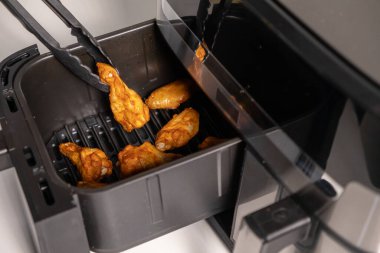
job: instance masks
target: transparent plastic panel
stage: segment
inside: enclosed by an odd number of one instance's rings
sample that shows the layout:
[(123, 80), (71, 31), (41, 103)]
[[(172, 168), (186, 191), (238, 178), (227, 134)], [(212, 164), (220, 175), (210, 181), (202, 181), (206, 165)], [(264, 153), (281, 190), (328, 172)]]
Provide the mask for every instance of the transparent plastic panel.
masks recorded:
[[(282, 40), (272, 33), (270, 25), (250, 12), (240, 1), (176, 0), (160, 0), (157, 6), (157, 23), (163, 36), (173, 51), (209, 98), (213, 101), (239, 131), (247, 146), (248, 150), (285, 191), (287, 196), (292, 194), (298, 204), (313, 218), (319, 222), (319, 227), (346, 251), (370, 252), (377, 251), (368, 225), (360, 227), (361, 234), (347, 235), (347, 229), (356, 229), (348, 226), (344, 229), (342, 224), (331, 218), (344, 206), (349, 210), (353, 204), (341, 197), (356, 191), (357, 198), (363, 194), (368, 201), (361, 206), (360, 213), (347, 214), (353, 223), (359, 225), (363, 211), (375, 224), (379, 217), (367, 211), (377, 212), (377, 194), (372, 191), (361, 191), (361, 187), (350, 187), (350, 193), (341, 194), (343, 186), (325, 172), (332, 150), (337, 130), (346, 102), (346, 98), (310, 67)], [(362, 242), (371, 240), (371, 245)], [(313, 250), (318, 251), (315, 243)]]

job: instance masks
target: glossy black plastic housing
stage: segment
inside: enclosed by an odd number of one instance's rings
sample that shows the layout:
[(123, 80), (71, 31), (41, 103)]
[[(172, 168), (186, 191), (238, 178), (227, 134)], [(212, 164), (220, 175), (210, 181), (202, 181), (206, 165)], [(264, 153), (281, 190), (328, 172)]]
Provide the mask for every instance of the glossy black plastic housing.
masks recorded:
[(53, 252), (59, 253), (74, 252), (80, 253), (90, 251), (77, 195), (72, 192), (70, 188), (57, 184), (54, 171), (46, 170), (50, 165), (48, 160), (43, 159), (38, 147), (35, 137), (32, 133), (37, 131), (35, 125), (28, 125), (28, 122), (33, 121), (32, 114), (24, 113), (20, 103), (15, 95), (14, 84), (15, 77), (21, 67), (40, 54), (35, 45), (19, 51), (8, 57), (0, 63), (1, 92), (0, 107), (0, 115), (1, 129), (0, 133), (1, 161), (2, 169), (9, 170), (15, 169), (29, 208), (24, 212), (30, 212), (29, 230), (33, 239), (35, 249), (42, 253)]
[[(74, 187), (62, 180), (62, 166), (54, 166), (51, 152), (46, 147), (64, 127), (68, 138), (72, 138), (70, 126), (76, 126), (83, 121), (92, 124), (94, 119), (102, 122), (97, 125), (106, 128), (108, 123), (105, 115), (111, 115), (109, 109), (108, 95), (100, 92), (86, 85), (66, 70), (51, 55), (43, 55), (32, 60), (21, 69), (15, 79), (15, 92), (23, 112), (31, 118), (29, 125), (34, 129), (33, 134), (37, 144), (38, 152), (47, 165), (46, 170), (55, 175), (53, 181), (64, 188), (71, 188), (78, 196), (91, 251), (100, 252), (114, 252), (123, 250), (220, 212), (233, 204), (242, 155), (239, 151), (242, 146), (234, 131), (202, 93), (195, 92), (192, 101), (194, 108), (198, 107), (201, 117), (201, 131), (196, 142), (200, 141), (207, 135), (213, 133), (220, 137), (226, 138), (225, 142), (200, 152), (195, 149), (197, 142), (190, 146), (192, 152), (180, 159), (153, 169), (113, 183), (101, 189), (83, 189)], [(160, 36), (154, 22), (148, 22), (114, 33), (100, 40), (102, 47), (106, 50), (128, 85), (144, 97), (158, 87), (187, 74)], [(88, 60), (81, 49), (75, 49), (73, 53), (78, 55), (84, 63)], [(134, 132), (140, 143), (142, 134), (140, 130)], [(88, 132), (95, 135), (99, 134), (95, 127)], [(124, 144), (129, 143), (128, 138), (122, 133)], [(212, 124), (216, 132), (206, 132)], [(123, 147), (114, 147), (108, 151), (115, 152)], [(113, 138), (106, 129), (106, 138)], [(93, 144), (102, 148), (104, 143)], [(61, 177), (57, 177), (56, 168)]]

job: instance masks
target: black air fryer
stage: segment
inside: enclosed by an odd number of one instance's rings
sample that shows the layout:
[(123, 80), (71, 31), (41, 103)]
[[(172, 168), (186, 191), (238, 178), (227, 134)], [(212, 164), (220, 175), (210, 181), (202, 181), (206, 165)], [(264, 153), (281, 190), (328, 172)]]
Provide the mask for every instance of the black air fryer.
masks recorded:
[[(31, 46), (12, 55), (0, 63), (1, 85), (1, 144), (5, 151), (0, 154), (2, 169), (15, 168), (31, 211), (37, 247), (41, 252), (119, 252), (206, 218), (230, 249), (238, 253), (254, 248), (243, 248), (257, 239), (256, 246), (263, 252), (273, 252), (293, 243), (302, 252), (315, 250), (320, 235), (325, 233), (347, 251), (364, 249), (352, 242), (323, 216), (340, 202), (339, 180), (328, 179), (325, 173), (340, 120), (347, 99), (353, 99), (358, 117), (369, 112), (377, 116), (379, 96), (375, 74), (359, 65), (331, 42), (328, 36), (316, 27), (305, 9), (296, 6), (294, 1), (194, 1), (158, 0), (156, 19), (104, 35), (96, 39), (126, 83), (145, 99), (153, 90), (179, 78), (187, 77), (194, 80), (194, 93), (189, 101), (176, 110), (151, 110), (149, 123), (127, 134), (113, 118), (109, 105), (108, 94), (96, 89), (96, 84), (88, 85), (80, 75), (57, 60), (57, 53), (40, 55), (36, 46)], [(153, 143), (157, 133), (174, 115), (190, 106), (200, 112), (200, 131), (187, 145), (174, 151), (183, 155), (180, 159), (123, 179), (117, 166), (117, 154), (127, 145), (139, 145), (147, 141)], [(97, 189), (78, 188), (76, 183), (82, 179), (74, 165), (58, 151), (59, 144), (69, 141), (82, 146), (101, 148), (114, 163), (114, 173), (103, 181), (108, 185)], [(94, 71), (94, 62), (81, 42), (83, 46), (73, 45), (66, 50)], [(208, 136), (214, 136), (224, 139), (222, 143), (200, 151), (197, 146)], [(242, 205), (270, 195), (274, 197), (263, 204), (255, 204), (251, 212), (241, 215)], [(373, 183), (367, 187), (377, 188), (376, 172), (372, 164), (369, 168)], [(196, 56), (200, 49), (206, 52), (204, 59)]]

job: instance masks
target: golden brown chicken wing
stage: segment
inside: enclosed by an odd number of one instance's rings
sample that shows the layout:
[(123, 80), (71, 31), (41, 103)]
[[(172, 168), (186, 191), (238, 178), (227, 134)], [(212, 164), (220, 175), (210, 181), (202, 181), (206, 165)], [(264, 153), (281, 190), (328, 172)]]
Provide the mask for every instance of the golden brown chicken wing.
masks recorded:
[(206, 55), (207, 54), (205, 49), (203, 45), (201, 44), (204, 43), (205, 45), (205, 42), (203, 42), (199, 44), (195, 52), (195, 56), (202, 62), (205, 59)]
[(104, 152), (99, 149), (95, 148), (81, 147), (73, 143), (69, 142), (67, 143), (63, 143), (59, 145), (59, 149), (62, 154), (70, 159), (71, 162), (76, 166), (80, 173), (83, 181), (88, 182), (96, 182), (105, 176), (111, 175), (112, 171), (112, 163), (107, 157)]
[(198, 145), (198, 148), (201, 149), (205, 149), (212, 146), (216, 145), (223, 142), (224, 140), (225, 139), (216, 138), (218, 137), (209, 136), (207, 137), (206, 137), (202, 143)]
[(133, 90), (128, 88), (122, 80), (116, 71), (113, 67), (104, 63), (97, 63), (98, 70), (101, 81), (104, 82), (110, 86), (110, 90), (109, 97), (110, 101), (111, 109), (114, 115), (115, 120), (120, 123), (125, 131), (130, 132), (136, 128), (141, 128), (144, 124), (148, 122), (150, 118), (149, 112), (149, 108), (145, 105), (140, 96)]
[(121, 171), (123, 176), (129, 176), (135, 174), (139, 172), (144, 171), (157, 166), (171, 161), (182, 156), (178, 154), (164, 153), (158, 150), (150, 142), (146, 142), (139, 146), (135, 146), (129, 145), (124, 148), (124, 150), (120, 151), (118, 155), (118, 159), (120, 163)]
[(145, 102), (150, 109), (175, 109), (179, 107), (181, 103), (185, 102), (190, 98), (191, 92), (191, 81), (187, 79), (180, 79), (159, 88), (152, 92), (151, 94)]
[(191, 108), (187, 108), (178, 115), (174, 115), (172, 119), (157, 133), (157, 137), (155, 143), (158, 150), (163, 151), (181, 147), (187, 144), (197, 133), (199, 129), (199, 113), (195, 110)]

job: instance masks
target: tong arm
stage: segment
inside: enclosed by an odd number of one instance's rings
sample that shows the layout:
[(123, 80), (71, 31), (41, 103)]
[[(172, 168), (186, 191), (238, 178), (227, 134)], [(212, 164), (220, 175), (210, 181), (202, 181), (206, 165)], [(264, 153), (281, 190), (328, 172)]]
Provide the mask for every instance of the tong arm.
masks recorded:
[[(109, 87), (101, 82), (97, 74), (92, 73), (89, 67), (83, 65), (79, 58), (71, 54), (68, 49), (61, 48), (59, 43), (43, 28), (17, 0), (0, 0), (14, 16), (23, 24), (25, 28), (36, 36), (52, 53), (56, 58), (59, 61), (74, 74), (82, 80), (97, 89), (103, 92), (109, 92)], [(93, 40), (96, 44), (96, 40), (90, 35)], [(90, 46), (85, 48), (95, 48)], [(110, 63), (109, 61), (105, 61), (106, 63)], [(88, 53), (92, 56), (94, 55)], [(93, 58), (96, 60), (98, 58)]]
[(43, 0), (61, 19), (66, 25), (68, 27), (72, 29), (72, 35), (76, 36), (79, 42), (87, 51), (94, 59), (96, 62), (100, 62), (110, 64), (108, 65), (113, 65), (109, 57), (105, 53), (102, 49), (99, 44), (96, 40), (87, 30), (75, 17), (59, 0)]

